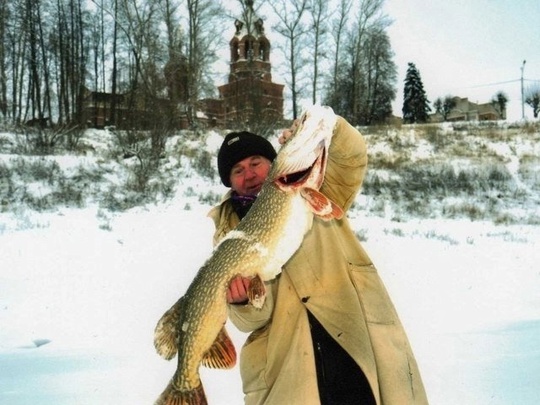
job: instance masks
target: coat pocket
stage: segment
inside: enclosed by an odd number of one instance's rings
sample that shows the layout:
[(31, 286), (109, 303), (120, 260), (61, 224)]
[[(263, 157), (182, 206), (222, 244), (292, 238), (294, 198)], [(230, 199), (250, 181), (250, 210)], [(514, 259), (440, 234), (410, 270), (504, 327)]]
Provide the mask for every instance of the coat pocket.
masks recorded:
[(385, 287), (382, 282), (374, 265), (357, 265), (349, 263), (349, 270), (363, 308), (367, 322), (374, 324), (391, 325), (396, 323), (397, 319), (396, 312)]
[(269, 328), (267, 324), (266, 326), (253, 332), (248, 338), (241, 351), (240, 358), (240, 371), (243, 383), (243, 390), (245, 394), (265, 389), (267, 388), (265, 376), (267, 360), (267, 352)]

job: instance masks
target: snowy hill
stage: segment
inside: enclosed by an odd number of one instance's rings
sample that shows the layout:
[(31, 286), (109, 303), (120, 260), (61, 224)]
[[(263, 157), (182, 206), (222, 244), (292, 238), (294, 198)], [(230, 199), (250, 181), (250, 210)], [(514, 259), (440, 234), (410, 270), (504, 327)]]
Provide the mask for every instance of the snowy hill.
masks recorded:
[[(157, 164), (149, 158), (149, 140), (139, 139), (127, 149), (117, 133), (106, 130), (86, 130), (66, 149), (38, 155), (31, 137), (12, 131), (0, 132), (0, 404), (36, 404), (152, 404), (174, 372), (175, 365), (158, 358), (152, 346), (153, 329), (161, 314), (182, 294), (211, 249), (212, 224), (205, 214), (225, 191), (215, 171), (215, 155), (224, 135), (214, 131), (200, 134), (185, 132), (170, 135)], [(369, 147), (369, 169), (362, 193), (347, 216), (380, 271), (406, 327), (432, 404), (537, 404), (540, 398), (537, 376), (540, 372), (540, 355), (535, 345), (540, 331), (540, 253), (540, 124), (536, 123), (468, 124), (464, 123), (394, 127), (362, 128)], [(211, 404), (237, 404), (243, 401), (237, 367), (233, 371), (203, 370), (203, 381)], [(246, 336), (229, 326), (238, 350)]]
[(538, 208), (540, 201), (540, 161), (539, 124), (512, 125), (486, 122), (473, 124), (463, 123), (403, 127), (400, 131), (393, 129), (374, 131), (368, 128), (366, 132), (370, 150), (371, 164), (364, 192), (369, 195), (384, 196), (377, 201), (391, 201), (398, 217), (411, 215), (421, 218), (468, 218), (472, 220), (490, 220), (496, 223), (540, 223)]

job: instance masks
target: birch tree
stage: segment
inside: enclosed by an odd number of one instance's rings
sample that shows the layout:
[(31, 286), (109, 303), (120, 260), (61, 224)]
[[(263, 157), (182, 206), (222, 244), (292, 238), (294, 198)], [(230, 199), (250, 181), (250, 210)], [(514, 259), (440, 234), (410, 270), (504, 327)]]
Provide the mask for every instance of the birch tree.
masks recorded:
[(326, 42), (328, 31), (328, 23), (329, 13), (327, 0), (310, 0), (309, 6), (308, 8), (310, 20), (309, 24), (312, 28), (309, 34), (309, 38), (313, 46), (308, 48), (312, 49), (311, 56), (313, 62), (312, 67), (311, 100), (313, 105), (318, 102), (318, 89), (320, 82), (320, 67), (328, 55)]
[(223, 9), (219, 3), (212, 0), (186, 0), (187, 12), (187, 37), (188, 43), (187, 47), (188, 73), (188, 116), (191, 124), (194, 125), (195, 121), (195, 117), (198, 101), (202, 96), (209, 93), (215, 87), (209, 75), (210, 66), (216, 59), (216, 53), (217, 47), (220, 43), (221, 34), (220, 25), (221, 17), (224, 13)]
[(341, 45), (346, 32), (347, 24), (349, 20), (348, 18), (351, 12), (352, 2), (351, 0), (340, 0), (336, 11), (332, 20), (332, 29), (331, 31), (333, 40), (333, 59), (332, 76), (329, 85), (330, 88), (327, 92), (327, 97), (330, 96), (329, 103), (331, 105), (336, 105), (339, 100), (331, 99), (338, 95), (334, 90), (338, 84), (338, 76), (342, 64), (340, 61), (345, 59), (342, 53)]
[(305, 19), (305, 14), (309, 4), (309, 0), (271, 0), (269, 3), (278, 18), (278, 22), (274, 28), (279, 35), (281, 35), (285, 43), (283, 51), (285, 56), (285, 62), (288, 68), (286, 83), (290, 89), (291, 95), (293, 119), (297, 118), (299, 111), (299, 101), (303, 94), (303, 84), (301, 78), (302, 69), (305, 65), (307, 45), (306, 36), (310, 29)]

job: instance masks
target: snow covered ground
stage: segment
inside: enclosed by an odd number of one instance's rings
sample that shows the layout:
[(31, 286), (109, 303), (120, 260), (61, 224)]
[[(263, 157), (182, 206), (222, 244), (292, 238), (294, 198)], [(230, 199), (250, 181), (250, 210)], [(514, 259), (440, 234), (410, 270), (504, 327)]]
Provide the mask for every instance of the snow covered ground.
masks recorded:
[[(94, 203), (81, 208), (65, 208), (39, 213), (29, 211), (0, 213), (0, 405), (149, 404), (155, 400), (173, 374), (176, 364), (162, 360), (154, 351), (152, 339), (154, 326), (161, 315), (183, 292), (210, 251), (213, 226), (206, 214), (210, 206), (199, 203), (196, 197), (178, 191), (173, 199), (121, 212), (105, 212)], [(363, 244), (378, 268), (400, 314), (416, 354), (431, 403), (437, 405), (514, 405), (540, 404), (540, 345), (540, 227), (536, 225), (495, 225), (491, 222), (439, 219), (412, 219), (396, 222), (358, 210), (350, 214), (352, 225), (364, 240)], [(241, 404), (242, 396), (238, 369), (228, 370), (203, 370), (203, 382), (211, 404)], [(228, 328), (239, 350), (246, 336), (229, 324)], [(200, 195), (203, 186), (183, 180), (182, 188), (194, 187)]]

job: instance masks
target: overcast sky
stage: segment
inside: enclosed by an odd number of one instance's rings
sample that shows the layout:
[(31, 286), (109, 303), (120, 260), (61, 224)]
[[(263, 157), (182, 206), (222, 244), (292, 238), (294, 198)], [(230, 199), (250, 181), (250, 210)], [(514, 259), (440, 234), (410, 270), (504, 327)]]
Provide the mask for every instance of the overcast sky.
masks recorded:
[[(521, 69), (524, 59), (526, 63), (523, 70), (525, 89), (535, 83), (540, 86), (540, 0), (386, 0), (384, 10), (393, 22), (388, 31), (395, 56), (394, 60), (398, 68), (397, 96), (393, 106), (393, 115), (402, 116), (403, 86), (408, 62), (413, 62), (419, 70), (428, 98), (432, 103), (436, 98), (448, 95), (466, 97), (472, 102), (487, 103), (499, 91), (504, 91), (509, 98), (508, 111), (508, 120), (518, 120), (522, 118), (521, 99)], [(268, 15), (262, 15), (271, 41), (276, 35), (272, 30), (272, 22)], [(222, 63), (223, 81), (228, 73), (228, 49), (224, 48), (223, 56), (227, 63)], [(274, 82), (285, 83), (275, 65), (273, 69)], [(232, 16), (239, 14), (239, 5), (227, 3)], [(532, 109), (524, 104), (525, 117), (532, 118)], [(272, 57), (274, 65), (279, 62), (280, 54), (274, 50)], [(227, 43), (234, 32), (232, 24), (227, 34)]]
[[(508, 116), (509, 120), (521, 119), (521, 67), (525, 59), (524, 84), (526, 88), (536, 82), (540, 86), (540, 0), (387, 0), (385, 10), (394, 22), (388, 30), (398, 69), (398, 91), (393, 114), (401, 116), (403, 97), (403, 84), (408, 62), (413, 62), (419, 70), (428, 98), (431, 102), (448, 94), (469, 98), (470, 101), (482, 103), (489, 102), (493, 95), (502, 89), (509, 97)], [(525, 116), (532, 119), (532, 109), (525, 104)]]

